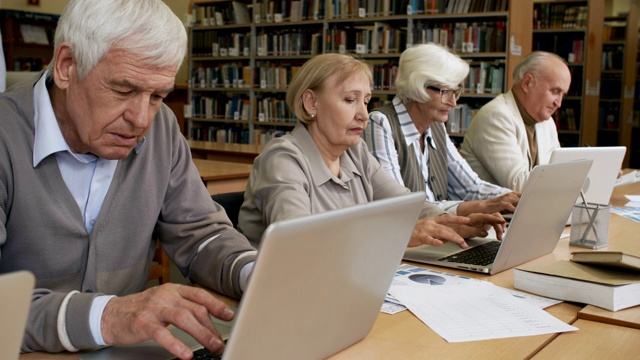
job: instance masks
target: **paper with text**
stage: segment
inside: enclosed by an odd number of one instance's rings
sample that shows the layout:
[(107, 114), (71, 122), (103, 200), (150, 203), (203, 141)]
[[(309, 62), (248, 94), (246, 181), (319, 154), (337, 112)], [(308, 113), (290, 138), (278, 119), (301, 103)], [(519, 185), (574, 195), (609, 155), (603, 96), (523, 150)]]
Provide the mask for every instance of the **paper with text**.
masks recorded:
[[(389, 292), (394, 297), (428, 326), (449, 342), (458, 342), (535, 335), (578, 330), (552, 316), (538, 306), (523, 300), (521, 292), (498, 287), (488, 282), (466, 278), (444, 273), (428, 272), (409, 273), (403, 276), (396, 276)], [(533, 298), (532, 302), (543, 301)], [(547, 300), (556, 304), (555, 300)]]

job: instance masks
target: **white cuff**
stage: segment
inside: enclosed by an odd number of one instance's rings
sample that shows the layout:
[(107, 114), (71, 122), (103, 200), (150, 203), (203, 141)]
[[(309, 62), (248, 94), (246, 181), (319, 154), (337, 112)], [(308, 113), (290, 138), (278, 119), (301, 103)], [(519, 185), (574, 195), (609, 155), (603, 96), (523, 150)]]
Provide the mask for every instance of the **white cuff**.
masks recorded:
[(71, 344), (66, 328), (66, 313), (68, 304), (70, 300), (73, 295), (80, 292), (74, 290), (67, 294), (63, 300), (60, 306), (57, 318), (57, 328), (59, 339), (62, 345), (67, 351), (72, 352), (76, 352), (80, 350), (76, 348)]
[(104, 341), (101, 331), (101, 322), (103, 313), (105, 308), (107, 304), (111, 299), (115, 297), (114, 295), (102, 295), (94, 298), (90, 309), (89, 322), (91, 333), (94, 340), (98, 346), (102, 346), (107, 345)]
[(242, 292), (244, 293), (247, 287), (247, 285), (255, 263), (255, 260), (244, 265), (241, 270), (239, 276), (239, 286)]

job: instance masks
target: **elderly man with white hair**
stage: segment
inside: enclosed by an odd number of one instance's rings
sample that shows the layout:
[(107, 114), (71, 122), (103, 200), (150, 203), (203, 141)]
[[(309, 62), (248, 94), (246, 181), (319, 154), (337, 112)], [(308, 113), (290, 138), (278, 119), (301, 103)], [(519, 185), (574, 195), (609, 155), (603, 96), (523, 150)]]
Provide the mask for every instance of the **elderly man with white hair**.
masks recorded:
[(244, 236), (235, 230), (222, 208), (212, 201), (191, 159), (190, 150), (173, 113), (162, 101), (174, 88), (175, 76), (186, 53), (187, 37), (183, 24), (161, 0), (69, 0), (56, 29), (53, 61), (40, 76), (12, 87), (8, 93), (0, 94), (0, 210), (0, 273), (28, 269), (37, 278), (22, 350), (55, 352), (91, 349), (107, 345), (127, 345), (153, 339), (183, 360), (193, 357), (192, 351), (166, 328), (170, 323), (184, 330), (210, 350), (220, 354), (225, 346), (209, 315), (231, 321), (234, 311), (203, 288), (172, 284), (145, 289), (151, 260), (158, 240), (179, 269), (189, 280), (237, 299), (242, 295), (256, 252)]
[(460, 152), (475, 172), (484, 180), (521, 192), (534, 166), (548, 163), (554, 149), (560, 147), (555, 123), (551, 117), (561, 105), (563, 97), (567, 94), (571, 81), (571, 74), (564, 60), (555, 54), (536, 50), (524, 58), (516, 65), (513, 75), (513, 87), (510, 91), (497, 97), (482, 107), (474, 117), (466, 132)]

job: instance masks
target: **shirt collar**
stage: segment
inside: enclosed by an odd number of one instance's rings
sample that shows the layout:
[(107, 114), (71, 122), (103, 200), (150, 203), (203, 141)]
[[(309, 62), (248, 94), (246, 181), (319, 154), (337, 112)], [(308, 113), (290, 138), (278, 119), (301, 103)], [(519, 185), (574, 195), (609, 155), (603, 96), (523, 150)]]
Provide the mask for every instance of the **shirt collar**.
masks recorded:
[[(75, 154), (69, 147), (63, 136), (55, 116), (52, 105), (46, 85), (48, 69), (37, 82), (34, 87), (33, 101), (34, 103), (34, 122), (35, 132), (34, 136), (33, 165), (34, 168), (44, 159), (50, 155), (63, 151), (67, 151), (81, 162), (85, 163), (93, 161), (97, 159), (96, 155), (86, 154)], [(141, 151), (146, 139), (144, 137), (136, 146), (134, 150), (137, 154)]]
[[(292, 132), (292, 136), (296, 141), (301, 149), (309, 160), (311, 167), (312, 177), (317, 184), (323, 184), (335, 177), (333, 175), (329, 170), (325, 164), (319, 151), (315, 143), (311, 137), (305, 125), (299, 123)], [(360, 172), (351, 158), (348, 154), (350, 150), (347, 150), (340, 156), (341, 179), (347, 181), (352, 178), (354, 174), (361, 176)]]

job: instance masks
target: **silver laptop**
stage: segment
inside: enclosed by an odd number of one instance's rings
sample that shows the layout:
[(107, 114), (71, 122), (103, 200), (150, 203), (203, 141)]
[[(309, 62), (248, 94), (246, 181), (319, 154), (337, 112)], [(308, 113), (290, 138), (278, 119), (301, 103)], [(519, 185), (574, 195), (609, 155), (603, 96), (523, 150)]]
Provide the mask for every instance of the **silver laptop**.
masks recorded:
[[(325, 358), (357, 342), (367, 335), (375, 321), (424, 203), (425, 193), (413, 193), (402, 196), (373, 202), (348, 208), (272, 224), (265, 232), (248, 287), (240, 303), (224, 354), (223, 359), (320, 359)], [(115, 346), (85, 354), (82, 359), (107, 359), (124, 358), (169, 359), (174, 358), (152, 340), (139, 345), (127, 347)], [(195, 350), (202, 347), (182, 331), (172, 327), (173, 332)], [(216, 325), (223, 334), (224, 326)]]
[(19, 271), (0, 275), (0, 359), (6, 360), (18, 359), (28, 317), (35, 280), (33, 274), (27, 271)]
[(557, 163), (577, 160), (582, 159), (592, 159), (593, 163), (583, 186), (583, 191), (587, 202), (599, 204), (609, 204), (612, 192), (626, 152), (626, 146), (614, 146), (612, 147), (573, 147), (559, 148), (554, 150), (550, 158), (550, 163)]
[[(566, 163), (538, 165), (531, 172), (509, 226), (501, 242), (495, 239), (479, 238), (467, 239), (470, 248), (463, 250), (453, 243), (447, 243), (440, 247), (424, 246), (409, 249), (405, 252), (404, 259), (411, 261), (474, 271), (491, 274), (495, 274), (552, 252), (556, 246), (564, 228), (566, 220), (590, 168), (592, 160), (580, 160)], [(466, 259), (471, 256), (475, 259)]]

